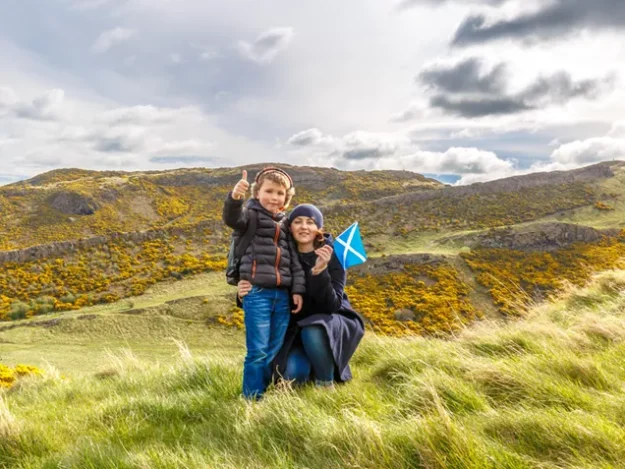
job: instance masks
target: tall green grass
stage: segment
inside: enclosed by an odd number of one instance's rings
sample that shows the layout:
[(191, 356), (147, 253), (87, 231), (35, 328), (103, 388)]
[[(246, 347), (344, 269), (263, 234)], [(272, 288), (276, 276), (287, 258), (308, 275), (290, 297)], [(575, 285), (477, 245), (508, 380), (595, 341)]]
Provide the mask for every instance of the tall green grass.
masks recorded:
[(353, 358), (354, 382), (329, 389), (280, 387), (271, 390), (261, 402), (247, 402), (240, 397), (241, 356), (216, 353), (195, 357), (181, 344), (178, 362), (169, 366), (153, 364), (135, 358), (132, 353), (111, 356), (109, 368), (81, 378), (62, 378), (49, 369), (45, 378), (24, 381), (0, 399), (0, 466), (20, 468), (243, 468), (345, 468), (617, 468), (625, 465), (625, 271), (602, 274), (587, 289), (570, 291), (550, 304), (535, 308), (528, 318), (505, 324), (484, 322), (449, 340), (423, 338), (397, 339), (368, 335)]

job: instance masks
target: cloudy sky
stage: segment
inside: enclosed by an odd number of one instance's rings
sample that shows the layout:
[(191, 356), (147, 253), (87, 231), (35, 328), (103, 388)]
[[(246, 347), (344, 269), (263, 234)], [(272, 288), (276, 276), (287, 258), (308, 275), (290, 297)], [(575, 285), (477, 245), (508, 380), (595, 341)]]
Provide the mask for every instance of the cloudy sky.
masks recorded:
[(446, 182), (464, 184), (541, 170), (569, 169), (605, 160), (625, 159), (625, 8), (624, 0), (318, 0), (314, 2), (228, 0), (4, 0), (0, 20), (0, 185), (59, 167), (132, 170), (231, 166), (257, 162), (280, 162), (351, 169), (406, 169), (434, 176)]

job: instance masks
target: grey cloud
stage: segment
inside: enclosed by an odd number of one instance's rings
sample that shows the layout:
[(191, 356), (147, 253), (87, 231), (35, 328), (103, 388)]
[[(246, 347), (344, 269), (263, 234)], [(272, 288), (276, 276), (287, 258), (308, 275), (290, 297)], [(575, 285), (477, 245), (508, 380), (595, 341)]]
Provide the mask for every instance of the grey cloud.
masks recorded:
[(522, 14), (514, 18), (490, 22), (484, 14), (470, 16), (460, 25), (455, 34), (452, 43), (456, 45), (467, 45), (477, 43), (482, 43), (505, 38), (520, 39), (536, 39), (547, 40), (568, 34), (580, 29), (590, 29), (594, 30), (609, 29), (625, 29), (625, 2), (621, 0), (555, 0), (540, 10), (526, 14)]
[(93, 143), (93, 147), (96, 151), (107, 153), (121, 153), (132, 152), (141, 149), (142, 145), (137, 142), (130, 141), (122, 138), (102, 138)]
[(31, 103), (21, 103), (19, 102), (14, 104), (12, 110), (15, 115), (20, 118), (38, 120), (54, 120), (59, 118), (58, 108), (62, 103), (64, 99), (64, 91), (59, 89), (55, 89), (47, 92), (43, 95), (34, 99)]
[(347, 159), (356, 159), (356, 160), (372, 158), (377, 158), (385, 156), (389, 156), (387, 152), (380, 148), (374, 147), (370, 147), (368, 148), (357, 148), (348, 150), (343, 153), (343, 157)]
[(483, 62), (476, 58), (469, 58), (451, 67), (446, 67), (440, 66), (427, 69), (421, 72), (416, 79), (427, 86), (451, 93), (466, 92), (500, 93), (506, 86), (505, 65), (501, 64), (497, 65), (490, 71), (486, 73), (482, 73)]
[(283, 28), (273, 28), (263, 33), (252, 43), (241, 41), (239, 45), (241, 51), (245, 56), (251, 60), (261, 63), (269, 62), (274, 59), (276, 55), (288, 46), (293, 36), (293, 28), (289, 27)]
[(441, 109), (449, 113), (467, 117), (478, 117), (490, 115), (501, 115), (514, 114), (552, 104), (563, 104), (575, 98), (593, 98), (614, 85), (614, 76), (601, 79), (574, 81), (567, 72), (562, 71), (546, 77), (538, 77), (536, 81), (517, 93), (506, 93), (505, 65), (499, 64), (486, 74), (481, 72), (483, 64), (479, 59), (471, 58), (449, 67), (439, 67), (422, 72), (417, 78), (428, 87), (436, 90), (436, 94), (430, 99), (430, 106)]
[(145, 132), (141, 130), (129, 129), (112, 129), (114, 131), (92, 134), (85, 138), (86, 141), (90, 142), (92, 147), (97, 151), (105, 153), (127, 153), (138, 152), (144, 149), (145, 145)]
[(376, 135), (363, 132), (356, 132), (346, 135), (343, 139), (344, 150), (342, 152), (342, 157), (349, 160), (358, 160), (390, 156), (396, 153), (399, 147), (398, 142), (383, 138)]
[(541, 77), (535, 83), (524, 90), (519, 98), (525, 101), (539, 101), (546, 98), (555, 103), (564, 103), (574, 98), (581, 97), (591, 98), (599, 94), (603, 85), (611, 85), (614, 80), (610, 77), (604, 80), (585, 80), (574, 82), (568, 73), (564, 72), (559, 72), (550, 77)]
[(441, 109), (450, 113), (460, 115), (464, 117), (481, 117), (490, 115), (515, 114), (527, 110), (532, 109), (532, 107), (520, 101), (513, 98), (502, 97), (496, 98), (469, 98), (451, 99), (444, 95), (438, 95), (431, 98), (430, 106)]

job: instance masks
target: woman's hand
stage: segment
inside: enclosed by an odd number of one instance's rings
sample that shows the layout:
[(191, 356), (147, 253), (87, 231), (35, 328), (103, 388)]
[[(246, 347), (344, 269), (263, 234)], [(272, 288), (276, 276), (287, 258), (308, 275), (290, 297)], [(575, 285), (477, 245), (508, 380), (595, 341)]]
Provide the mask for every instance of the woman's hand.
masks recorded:
[(238, 290), (238, 297), (241, 299), (245, 296), (250, 292), (252, 288), (252, 284), (248, 281), (244, 280), (240, 280), (237, 286)]
[(315, 264), (311, 271), (312, 275), (317, 275), (327, 267), (330, 260), (333, 252), (333, 248), (328, 245), (324, 245), (324, 246), (314, 251), (317, 255), (316, 263)]

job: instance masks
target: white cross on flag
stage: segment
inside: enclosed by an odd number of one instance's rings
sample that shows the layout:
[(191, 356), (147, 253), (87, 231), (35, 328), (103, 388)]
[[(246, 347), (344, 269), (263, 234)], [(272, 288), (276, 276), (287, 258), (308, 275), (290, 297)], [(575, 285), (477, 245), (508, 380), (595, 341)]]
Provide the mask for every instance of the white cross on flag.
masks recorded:
[(344, 269), (364, 263), (366, 261), (367, 257), (361, 237), (357, 221), (335, 239), (334, 247), (335, 253), (337, 257), (343, 266)]

